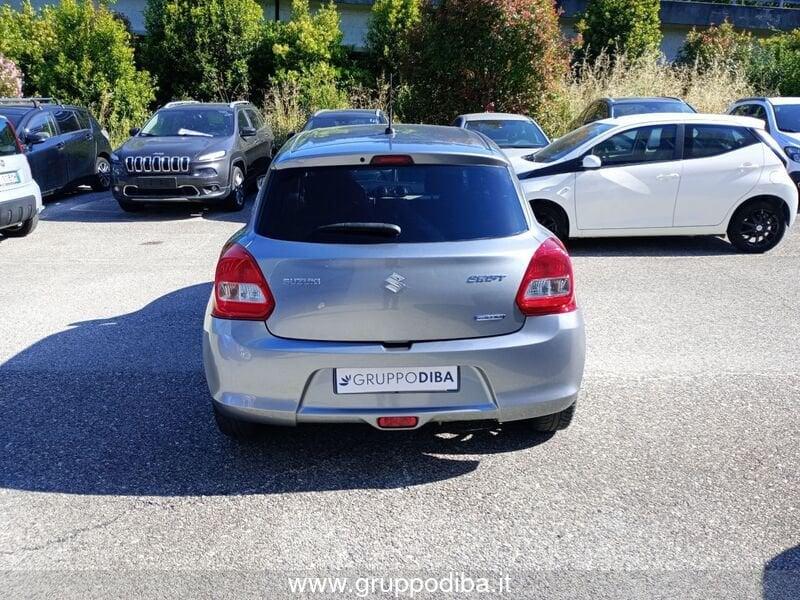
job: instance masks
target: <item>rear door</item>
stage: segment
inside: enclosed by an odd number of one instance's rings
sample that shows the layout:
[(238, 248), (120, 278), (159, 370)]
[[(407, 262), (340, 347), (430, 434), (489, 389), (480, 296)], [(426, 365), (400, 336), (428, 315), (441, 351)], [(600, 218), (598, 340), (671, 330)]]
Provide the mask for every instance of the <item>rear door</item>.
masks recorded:
[(682, 167), (677, 148), (677, 126), (673, 124), (661, 124), (630, 129), (612, 136), (596, 145), (591, 152), (602, 160), (601, 168), (578, 172), (576, 176), (575, 201), (578, 228), (582, 230), (634, 229), (671, 227), (681, 177)]
[(60, 139), (64, 144), (64, 152), (67, 158), (69, 183), (73, 183), (89, 177), (94, 174), (95, 162), (95, 145), (93, 133), (88, 121), (88, 117), (84, 120), (78, 118), (78, 112), (72, 109), (65, 108), (55, 111), (55, 118), (59, 128)]
[(259, 174), (263, 173), (266, 169), (271, 159), (272, 141), (271, 129), (266, 124), (260, 113), (253, 108), (249, 108), (245, 111), (251, 124), (257, 132), (253, 142), (253, 155), (251, 158), (252, 169)]
[[(54, 192), (65, 186), (67, 182), (67, 158), (64, 152), (64, 147), (58, 138), (58, 130), (53, 116), (50, 112), (40, 111), (33, 114), (26, 123), (22, 135), (26, 142), (27, 154), (33, 176), (39, 185), (43, 195)], [(49, 136), (45, 141), (35, 144), (31, 144), (26, 141), (30, 135), (43, 133)]]
[(722, 223), (732, 207), (747, 195), (758, 183), (765, 163), (764, 151), (770, 152), (748, 128), (723, 125), (685, 124), (683, 175), (675, 211), (675, 226), (713, 226)]
[(347, 342), (365, 341), (390, 343), (471, 338), (504, 334), (518, 330), (524, 321), (515, 304), (515, 295), (529, 261), (538, 244), (531, 232), (509, 168), (502, 166), (474, 165), (418, 165), (384, 166), (312, 167), (271, 171), (255, 229), (259, 235), (248, 249), (258, 260), (275, 297), (276, 307), (267, 325), (274, 335), (287, 338)]

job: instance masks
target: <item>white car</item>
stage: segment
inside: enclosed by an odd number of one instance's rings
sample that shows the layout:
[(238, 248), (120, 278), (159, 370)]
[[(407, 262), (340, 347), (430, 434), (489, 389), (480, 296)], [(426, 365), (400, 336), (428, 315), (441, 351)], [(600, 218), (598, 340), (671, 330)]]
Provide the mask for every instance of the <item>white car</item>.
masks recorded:
[(626, 236), (725, 235), (738, 250), (753, 253), (764, 252), (774, 247), (796, 219), (799, 192), (787, 173), (785, 155), (756, 119), (723, 115), (663, 113), (633, 116), (597, 121), (570, 132), (537, 153), (527, 173), (518, 174), (527, 199), (540, 223), (562, 238)]
[(786, 154), (789, 160), (787, 167), (791, 178), (796, 184), (800, 184), (800, 97), (757, 97), (741, 99), (733, 103), (728, 110), (729, 114), (757, 118), (764, 122), (766, 131), (773, 137)]
[(42, 209), (42, 199), (40, 189), (32, 177), (30, 167), (13, 127), (8, 120), (0, 116), (0, 236), (13, 237), (24, 237), (33, 231), (38, 223), (38, 216)]
[(460, 115), (453, 121), (452, 126), (468, 129), (484, 134), (495, 142), (509, 159), (516, 172), (530, 169), (530, 165), (525, 159), (549, 144), (550, 140), (538, 124), (532, 119), (524, 115), (508, 113), (485, 112)]

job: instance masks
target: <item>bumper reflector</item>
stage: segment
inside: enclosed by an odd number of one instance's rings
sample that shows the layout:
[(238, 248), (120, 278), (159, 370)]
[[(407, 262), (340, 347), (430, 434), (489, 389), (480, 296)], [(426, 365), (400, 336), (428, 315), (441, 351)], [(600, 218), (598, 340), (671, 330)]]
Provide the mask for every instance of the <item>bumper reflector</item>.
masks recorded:
[(418, 417), (414, 416), (392, 416), (388, 417), (379, 417), (377, 420), (378, 427), (385, 428), (412, 428), (417, 426), (418, 422)]

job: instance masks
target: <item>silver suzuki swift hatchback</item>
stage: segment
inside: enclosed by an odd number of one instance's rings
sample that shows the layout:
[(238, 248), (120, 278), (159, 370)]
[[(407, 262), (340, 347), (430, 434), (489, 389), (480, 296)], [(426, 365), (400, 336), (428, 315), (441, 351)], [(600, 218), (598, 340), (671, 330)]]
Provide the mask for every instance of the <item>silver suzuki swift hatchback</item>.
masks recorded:
[(273, 161), (248, 225), (228, 242), (221, 253), (204, 324), (204, 366), (220, 431), (239, 439), (257, 434), (262, 424), (293, 425), (300, 423), (366, 423), (381, 429), (414, 429), (429, 423), (478, 420), (529, 421), (534, 430), (555, 431), (567, 427), (573, 417), (584, 366), (584, 325), (576, 300), (571, 260), (561, 243), (535, 221), (506, 156), (488, 138), (465, 129), (418, 125), (378, 125), (311, 130), (292, 138)]

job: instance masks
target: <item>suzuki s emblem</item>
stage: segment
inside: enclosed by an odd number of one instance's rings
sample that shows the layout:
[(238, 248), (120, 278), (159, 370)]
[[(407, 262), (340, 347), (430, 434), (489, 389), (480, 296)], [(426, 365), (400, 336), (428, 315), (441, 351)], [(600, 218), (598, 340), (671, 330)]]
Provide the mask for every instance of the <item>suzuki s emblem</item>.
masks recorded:
[(394, 271), (391, 275), (384, 280), (386, 289), (396, 294), (403, 290), (406, 286), (404, 277), (395, 272)]

